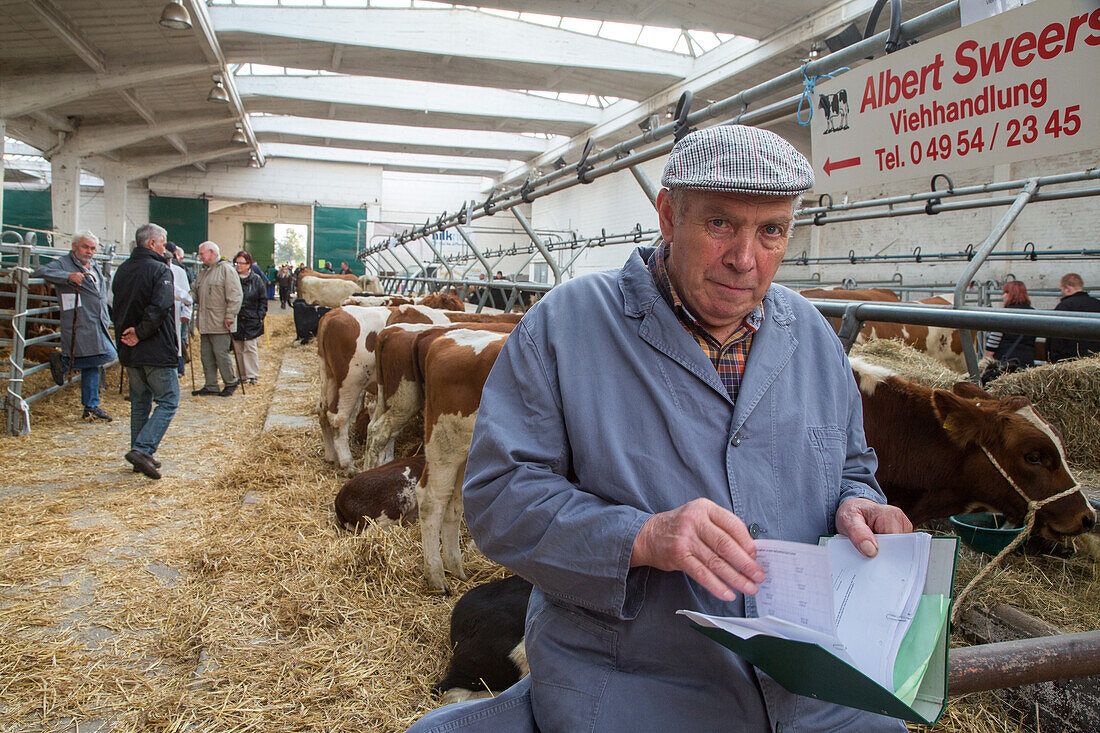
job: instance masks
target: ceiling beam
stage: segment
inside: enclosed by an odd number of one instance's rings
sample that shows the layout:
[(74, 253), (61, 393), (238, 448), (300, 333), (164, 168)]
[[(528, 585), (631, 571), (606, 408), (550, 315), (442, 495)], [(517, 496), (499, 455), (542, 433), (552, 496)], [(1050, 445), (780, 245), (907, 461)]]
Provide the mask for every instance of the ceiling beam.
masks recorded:
[(170, 134), (163, 136), (176, 150), (185, 155), (188, 154), (188, 147), (186, 144), (178, 134)]
[(216, 34), (205, 2), (201, 0), (189, 0), (195, 31), (202, 43), (203, 50), (209, 60), (216, 63), (220, 71), (223, 83), (247, 140), (259, 165), (264, 165), (264, 154), (256, 138), (236, 85), (234, 73), (228, 66)]
[(68, 119), (47, 111), (40, 110), (30, 114), (30, 116), (48, 125), (54, 130), (71, 133), (76, 129), (72, 123)]
[(151, 156), (147, 158), (124, 161), (125, 174), (128, 180), (143, 179), (180, 167), (192, 165), (197, 162), (202, 162), (249, 153), (248, 149), (237, 146), (233, 146), (210, 150), (193, 152), (186, 155)]
[(276, 77), (255, 76), (238, 78), (239, 87), (253, 109), (257, 109), (257, 99), (268, 101), (260, 109), (287, 113), (286, 108), (293, 110), (294, 101), (312, 102), (315, 107), (329, 108), (325, 113), (300, 116), (322, 116), (331, 112), (345, 119), (358, 120), (373, 118), (388, 124), (408, 124), (417, 126), (483, 129), (489, 125), (501, 123), (517, 131), (578, 133), (600, 121), (600, 111), (593, 107), (506, 90), (384, 78), (332, 76), (308, 77), (280, 76)]
[(67, 15), (51, 0), (24, 0), (24, 4), (37, 14), (50, 28), (59, 37), (90, 67), (97, 73), (103, 73), (107, 71), (107, 65), (103, 53), (90, 42), (85, 35)]
[(82, 156), (103, 152), (136, 144), (149, 139), (213, 127), (233, 124), (236, 120), (232, 117), (210, 117), (205, 115), (152, 124), (116, 125), (102, 125), (81, 127), (67, 139), (66, 144), (70, 150)]
[(175, 78), (210, 72), (211, 66), (204, 64), (160, 64), (118, 69), (101, 74), (86, 72), (53, 74), (45, 73), (16, 76), (6, 75), (0, 76), (0, 117), (9, 119), (74, 101), (99, 93)]
[(254, 130), (263, 143), (277, 142), (395, 152), (437, 154), (454, 154), (461, 150), (464, 156), (522, 160), (531, 158), (548, 149), (548, 140), (518, 134), (476, 130), (443, 129), (279, 116), (264, 116), (253, 119)]
[[(331, 61), (339, 61), (340, 72), (479, 86), (602, 94), (636, 99), (656, 91), (691, 72), (691, 59), (684, 55), (482, 13), (469, 9), (357, 9), (273, 7), (258, 15), (253, 8), (224, 5), (209, 8), (224, 50), (231, 61), (259, 60), (267, 64), (336, 71)], [(572, 73), (560, 75), (558, 86), (545, 86), (548, 70), (567, 67)]]
[(498, 176), (507, 168), (507, 162), (502, 160), (431, 155), (404, 154), (286, 144), (264, 144), (270, 158), (294, 158), (307, 160), (382, 166), (386, 170), (414, 171), (490, 177)]
[(137, 95), (133, 89), (124, 89), (119, 91), (119, 94), (123, 99), (130, 106), (150, 125), (155, 124), (157, 120), (153, 112)]

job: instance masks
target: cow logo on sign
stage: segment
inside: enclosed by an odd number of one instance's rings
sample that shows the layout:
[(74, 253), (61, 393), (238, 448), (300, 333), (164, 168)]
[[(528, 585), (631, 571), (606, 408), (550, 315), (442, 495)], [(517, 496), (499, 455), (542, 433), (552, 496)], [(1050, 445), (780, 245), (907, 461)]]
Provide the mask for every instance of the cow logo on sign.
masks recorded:
[(846, 88), (831, 94), (819, 94), (818, 106), (825, 115), (827, 124), (824, 134), (849, 129), (848, 120), (849, 108)]

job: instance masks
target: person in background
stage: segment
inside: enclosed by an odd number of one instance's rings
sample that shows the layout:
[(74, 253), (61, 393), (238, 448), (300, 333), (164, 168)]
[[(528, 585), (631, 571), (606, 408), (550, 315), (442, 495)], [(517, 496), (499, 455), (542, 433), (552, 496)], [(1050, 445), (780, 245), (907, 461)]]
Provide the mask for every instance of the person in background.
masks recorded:
[(351, 269), (346, 261), (341, 262), (340, 269), (338, 274), (344, 275), (349, 274), (353, 274)]
[(329, 261), (324, 261), (324, 263), (318, 272), (329, 274), (334, 274), (334, 272), (330, 265)]
[(505, 278), (503, 272), (498, 270), (495, 274), (493, 279), (496, 280), (504, 280)]
[[(1076, 273), (1068, 273), (1060, 279), (1061, 300), (1055, 307), (1056, 311), (1100, 313), (1100, 300), (1091, 296), (1085, 291), (1082, 277)], [(1100, 353), (1100, 341), (1083, 341), (1071, 339), (1051, 338), (1047, 340), (1047, 352), (1048, 360), (1053, 363), (1061, 361)]]
[(124, 457), (138, 472), (159, 480), (161, 464), (154, 456), (178, 407), (179, 391), (177, 372), (179, 346), (174, 314), (174, 276), (166, 262), (166, 230), (151, 222), (138, 228), (135, 234), (135, 246), (128, 259), (118, 268), (113, 281), (113, 299), (119, 358), (126, 370), (130, 385), (131, 433), (130, 449)]
[(86, 231), (73, 236), (70, 252), (36, 269), (31, 277), (42, 278), (54, 285), (61, 307), (60, 331), (61, 335), (61, 351), (50, 354), (50, 369), (54, 384), (61, 385), (70, 366), (81, 373), (81, 401), (83, 406), (82, 419), (112, 421), (111, 417), (101, 408), (99, 392), (101, 367), (113, 361), (117, 355), (109, 330), (110, 318), (108, 312), (108, 281), (94, 258), (99, 242), (93, 233)]
[[(980, 376), (983, 385), (1003, 374), (1034, 366), (1035, 337), (1021, 334), (993, 332), (986, 338), (985, 355), (993, 359)], [(1025, 284), (1020, 280), (1005, 281), (1003, 288), (1003, 304), (1005, 308), (1033, 310)]]
[(182, 247), (172, 242), (167, 243), (175, 248), (171, 252), (175, 264), (182, 268), (186, 274), (189, 286), (194, 282), (196, 276), (192, 268), (184, 263), (184, 259), (185, 253)]
[(280, 309), (286, 309), (290, 301), (291, 293), (293, 285), (293, 278), (289, 264), (284, 264), (278, 272), (276, 279), (279, 293), (280, 305)]
[(237, 327), (232, 336), (233, 349), (240, 367), (240, 378), (251, 384), (255, 384), (259, 378), (258, 339), (264, 332), (264, 321), (267, 311), (266, 284), (262, 276), (257, 275), (252, 269), (253, 261), (249, 253), (242, 250), (234, 257), (234, 266), (239, 277), (242, 294), (241, 306), (237, 315)]
[[(241, 305), (242, 295), (240, 279), (233, 266), (221, 257), (218, 245), (210, 240), (199, 245), (199, 258), (204, 268), (192, 285), (195, 319), (200, 335), (200, 350), (205, 382), (203, 388), (193, 391), (193, 395), (210, 395), (231, 396), (237, 388), (238, 380), (230, 352), (231, 346), (231, 335), (236, 329), (236, 318)], [(219, 371), (225, 387), (218, 390), (218, 379)]]
[(185, 372), (184, 350), (187, 339), (187, 332), (189, 328), (193, 302), (186, 271), (176, 259), (176, 253), (180, 251), (174, 242), (168, 241), (165, 247), (168, 258), (168, 263), (174, 279), (175, 320), (178, 336), (179, 355), (178, 366), (178, 375), (182, 377)]

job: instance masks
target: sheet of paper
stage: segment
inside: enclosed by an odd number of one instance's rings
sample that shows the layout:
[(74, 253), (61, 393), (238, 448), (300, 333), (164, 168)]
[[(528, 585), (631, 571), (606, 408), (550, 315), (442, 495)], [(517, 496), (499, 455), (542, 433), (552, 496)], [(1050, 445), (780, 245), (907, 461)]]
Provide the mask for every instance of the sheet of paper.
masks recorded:
[(758, 617), (771, 616), (797, 624), (832, 638), (835, 634), (833, 604), (834, 598), (829, 565), (829, 553), (826, 547), (779, 540), (756, 540), (757, 558), (766, 575), (755, 597)]
[(61, 310), (72, 310), (75, 306), (76, 293), (60, 293)]
[[(830, 539), (827, 544), (833, 579), (833, 596), (835, 612), (836, 635), (845, 646), (861, 670), (885, 688), (893, 691), (893, 660), (918, 607), (923, 589), (931, 537), (925, 533), (876, 535), (879, 551), (875, 558), (867, 558), (858, 552), (846, 537), (838, 536)], [(873, 604), (856, 599), (875, 599)]]

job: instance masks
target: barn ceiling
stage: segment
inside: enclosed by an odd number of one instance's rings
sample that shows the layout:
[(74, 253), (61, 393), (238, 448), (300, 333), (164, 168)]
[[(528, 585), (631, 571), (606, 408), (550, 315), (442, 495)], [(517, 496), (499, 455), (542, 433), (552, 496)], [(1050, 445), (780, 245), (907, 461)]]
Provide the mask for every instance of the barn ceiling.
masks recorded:
[[(63, 151), (79, 155), (87, 171), (124, 171), (128, 178), (149, 177), (175, 168), (219, 160), (238, 166), (262, 165), (269, 156), (356, 162), (397, 170), (484, 176), (498, 181), (515, 180), (559, 157), (575, 160), (587, 139), (604, 148), (638, 135), (638, 124), (656, 113), (661, 119), (684, 91), (692, 91), (699, 104), (720, 99), (799, 66), (811, 47), (854, 23), (861, 29), (875, 0), (671, 0), (543, 0), (539, 2), (491, 2), (479, 8), (413, 0), (251, 0), (182, 0), (194, 22), (188, 30), (170, 30), (157, 24), (166, 0), (0, 0), (0, 119), (6, 120), (7, 135), (38, 148), (48, 157)], [(809, 139), (797, 124), (783, 120), (772, 126), (805, 150)], [(902, 4), (906, 20), (939, 5), (939, 0), (918, 0)], [(217, 78), (222, 82), (228, 102), (206, 101)], [(886, 8), (879, 29), (889, 22)]]

